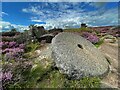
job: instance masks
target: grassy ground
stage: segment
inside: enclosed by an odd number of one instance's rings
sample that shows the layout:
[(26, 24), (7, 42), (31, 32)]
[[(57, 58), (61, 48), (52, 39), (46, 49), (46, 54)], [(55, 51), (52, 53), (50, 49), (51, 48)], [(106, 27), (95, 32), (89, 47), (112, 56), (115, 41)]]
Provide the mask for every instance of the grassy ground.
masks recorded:
[(89, 28), (72, 28), (70, 29), (64, 29), (64, 32), (78, 32), (79, 33), (83, 31), (91, 32), (93, 31)]

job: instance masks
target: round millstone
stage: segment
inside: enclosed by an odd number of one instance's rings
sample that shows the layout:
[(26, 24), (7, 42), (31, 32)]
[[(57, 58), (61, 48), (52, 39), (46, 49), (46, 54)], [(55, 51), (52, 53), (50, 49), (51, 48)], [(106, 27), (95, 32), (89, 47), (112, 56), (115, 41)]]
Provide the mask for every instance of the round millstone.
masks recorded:
[(74, 78), (75, 79), (79, 79), (85, 76), (102, 76), (106, 74), (109, 70), (109, 65), (106, 59), (102, 54), (91, 42), (80, 36), (73, 33), (70, 33), (64, 32), (55, 36), (52, 41), (52, 56), (55, 62), (57, 67), (59, 68), (62, 73), (66, 74), (70, 77)]

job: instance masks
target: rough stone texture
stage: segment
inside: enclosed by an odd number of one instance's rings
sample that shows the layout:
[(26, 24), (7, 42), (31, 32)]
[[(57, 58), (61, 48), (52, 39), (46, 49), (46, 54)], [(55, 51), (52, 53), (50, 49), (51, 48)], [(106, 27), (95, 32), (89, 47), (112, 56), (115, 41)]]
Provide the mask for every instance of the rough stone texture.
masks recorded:
[(34, 37), (38, 38), (36, 39), (41, 38), (39, 37), (47, 33), (44, 28), (43, 26), (35, 26), (31, 27), (31, 29), (33, 37)]
[(46, 58), (47, 59), (52, 59), (51, 54), (52, 53), (51, 48), (51, 44), (45, 44), (45, 46), (38, 50), (36, 50), (37, 54), (39, 54), (39, 58), (38, 56), (39, 60)]
[(104, 42), (109, 43), (115, 43), (117, 40), (117, 38), (111, 35), (106, 35), (103, 37), (101, 38), (104, 39)]
[(57, 67), (61, 69), (59, 70), (63, 73), (66, 74), (70, 77), (77, 79), (81, 78), (85, 76), (101, 76), (105, 75), (108, 71), (109, 69), (109, 65), (106, 59), (98, 49), (94, 47), (94, 45), (90, 42), (82, 37), (78, 35), (71, 33), (63, 32), (65, 33), (61, 33), (54, 37), (52, 41), (52, 56), (55, 61)]
[(104, 82), (101, 82), (100, 88), (107, 90), (120, 90), (118, 88), (114, 86)]
[(118, 42), (112, 43), (104, 42), (99, 48), (102, 53), (104, 53), (105, 57), (107, 58), (110, 63), (110, 71), (108, 75), (107, 74), (106, 79), (105, 77), (102, 81), (107, 84), (108, 84), (113, 87), (114, 86), (115, 87), (119, 87), (120, 89), (120, 86), (117, 84), (120, 83), (119, 78), (118, 80), (120, 73), (118, 71), (119, 67), (118, 66), (119, 61), (118, 60), (118, 54), (119, 56), (118, 51), (119, 48), (117, 47), (119, 47)]

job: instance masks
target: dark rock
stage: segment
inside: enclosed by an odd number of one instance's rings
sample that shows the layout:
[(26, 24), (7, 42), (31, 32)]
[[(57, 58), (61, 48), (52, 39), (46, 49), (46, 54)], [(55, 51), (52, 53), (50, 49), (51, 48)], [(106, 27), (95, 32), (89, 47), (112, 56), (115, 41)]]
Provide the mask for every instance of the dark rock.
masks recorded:
[(52, 35), (57, 35), (58, 33), (63, 32), (63, 29), (59, 28), (53, 28), (55, 29), (48, 30), (48, 32), (54, 34)]
[(88, 26), (84, 23), (82, 23), (81, 26), (81, 28), (86, 28)]
[(46, 35), (42, 35), (39, 39), (40, 42), (44, 40), (47, 42), (45, 43), (51, 43), (52, 39), (53, 39), (54, 35), (50, 34), (44, 34)]
[(39, 27), (35, 26), (31, 28), (32, 34), (32, 36), (37, 38), (37, 39), (41, 37), (42, 35), (46, 34), (46, 32), (43, 26), (37, 26)]
[(52, 56), (55, 62), (57, 67), (59, 68), (62, 73), (66, 74), (70, 77), (74, 78), (75, 79), (79, 79), (85, 76), (102, 76), (106, 75), (106, 74), (109, 70), (109, 65), (106, 59), (102, 54), (91, 42), (80, 36), (72, 33), (68, 33), (64, 32), (65, 33), (61, 33), (55, 36), (52, 41)]

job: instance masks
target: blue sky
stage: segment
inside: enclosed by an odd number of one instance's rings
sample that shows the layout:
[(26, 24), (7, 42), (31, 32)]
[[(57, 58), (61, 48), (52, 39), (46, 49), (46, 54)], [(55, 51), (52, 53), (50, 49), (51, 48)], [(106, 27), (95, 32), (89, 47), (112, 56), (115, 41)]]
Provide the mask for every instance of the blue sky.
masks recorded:
[(82, 23), (85, 23), (89, 25), (87, 26), (100, 26), (117, 25), (118, 23), (118, 3), (116, 2), (77, 2), (38, 2), (3, 2), (2, 5), (2, 30), (5, 31), (9, 30), (13, 28), (18, 28), (16, 29), (23, 31), (21, 30), (27, 29), (30, 24), (33, 24), (46, 27), (44, 28), (46, 29), (50, 29), (56, 27), (62, 28), (66, 28), (70, 27), (71, 28), (80, 27), (81, 22)]

